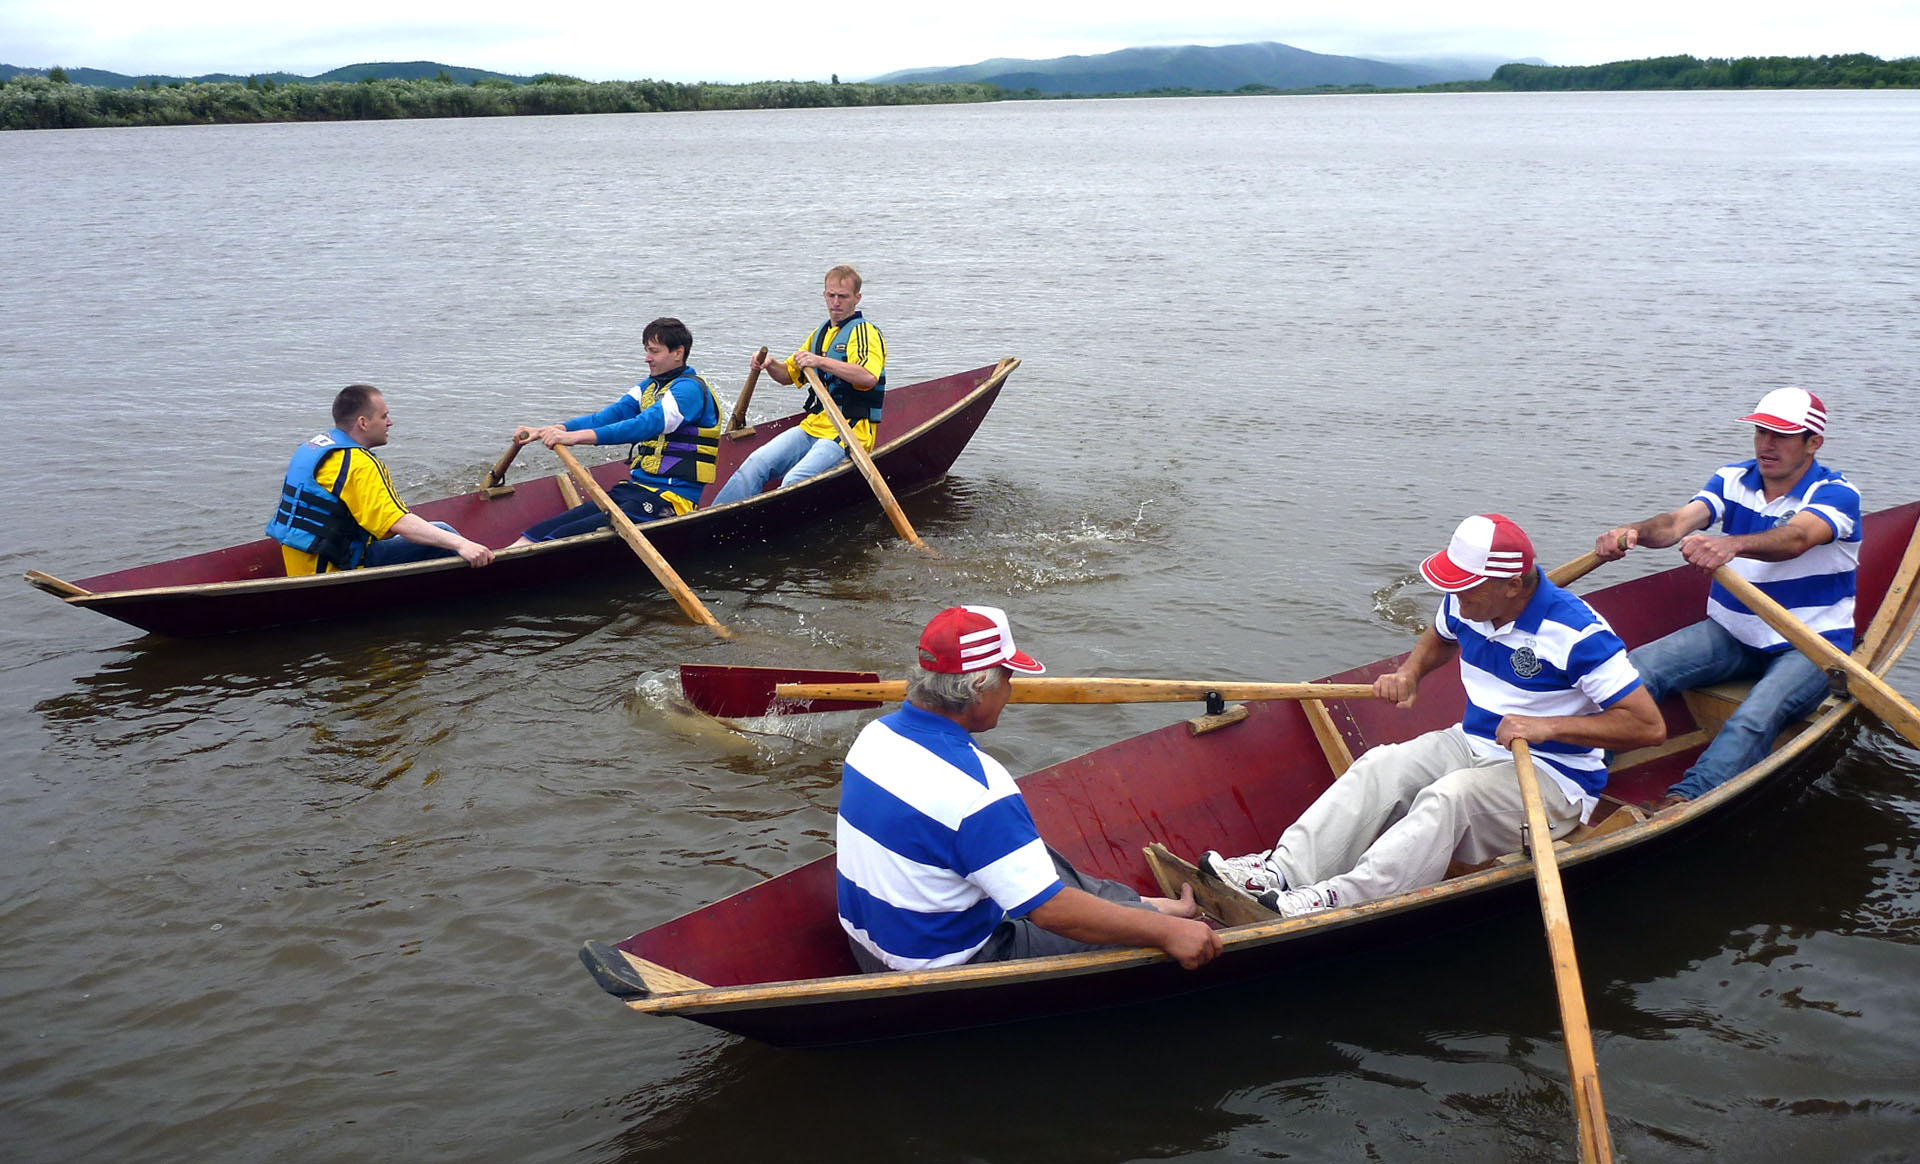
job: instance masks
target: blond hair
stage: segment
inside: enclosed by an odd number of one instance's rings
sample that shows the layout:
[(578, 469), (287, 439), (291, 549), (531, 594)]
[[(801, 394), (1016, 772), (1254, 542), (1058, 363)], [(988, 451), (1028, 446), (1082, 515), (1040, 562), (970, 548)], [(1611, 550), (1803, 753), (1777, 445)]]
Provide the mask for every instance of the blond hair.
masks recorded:
[(850, 281), (854, 292), (859, 293), (862, 288), (862, 278), (857, 269), (850, 265), (841, 264), (833, 267), (826, 273), (823, 282), (831, 282), (837, 279)]

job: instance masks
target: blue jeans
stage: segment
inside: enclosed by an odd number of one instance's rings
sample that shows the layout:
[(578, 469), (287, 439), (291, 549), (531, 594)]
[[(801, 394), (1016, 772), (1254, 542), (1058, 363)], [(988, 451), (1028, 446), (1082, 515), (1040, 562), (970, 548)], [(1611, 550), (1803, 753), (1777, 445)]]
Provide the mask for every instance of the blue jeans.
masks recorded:
[(712, 505), (717, 506), (757, 496), (770, 478), (781, 477), (781, 486), (793, 485), (832, 468), (845, 458), (846, 452), (836, 440), (813, 437), (796, 426), (785, 431), (754, 452), (742, 463), (715, 497)]
[[(610, 518), (595, 502), (587, 502), (526, 528), (522, 535), (531, 541), (538, 542), (583, 534), (610, 525)], [(607, 490), (609, 497), (635, 525), (676, 515), (677, 511), (667, 500), (651, 490), (626, 480), (617, 483)]]
[(1684, 777), (1668, 790), (1693, 800), (1764, 758), (1784, 725), (1814, 709), (1829, 691), (1828, 676), (1796, 649), (1771, 654), (1745, 644), (1709, 618), (1633, 651), (1628, 655), (1656, 702), (1672, 693), (1734, 680), (1755, 680), (1752, 690)]
[[(362, 563), (363, 567), (374, 567), (415, 562), (457, 555), (455, 550), (411, 542), (397, 534), (374, 542), (365, 551)], [(429, 523), (448, 532), (457, 533), (454, 527), (447, 523), (438, 521)]]

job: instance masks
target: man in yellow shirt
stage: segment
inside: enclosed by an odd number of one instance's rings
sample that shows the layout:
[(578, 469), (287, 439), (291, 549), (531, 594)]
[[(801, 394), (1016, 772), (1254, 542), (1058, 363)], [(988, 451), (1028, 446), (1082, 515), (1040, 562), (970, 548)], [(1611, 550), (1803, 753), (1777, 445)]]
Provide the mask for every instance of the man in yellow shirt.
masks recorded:
[[(855, 267), (840, 265), (826, 272), (823, 297), (830, 317), (812, 333), (802, 347), (786, 359), (755, 356), (749, 370), (764, 370), (781, 384), (803, 385), (805, 369), (815, 369), (864, 448), (873, 449), (885, 388), (885, 345), (879, 329), (859, 312), (862, 279)], [(715, 506), (756, 496), (776, 476), (782, 486), (792, 485), (832, 468), (847, 457), (830, 419), (809, 388), (803, 423), (780, 434), (745, 459), (712, 501)]]
[(371, 385), (355, 384), (340, 391), (332, 405), (334, 428), (302, 444), (289, 463), (277, 512), (265, 532), (281, 544), (287, 577), (369, 566), (381, 566), (456, 555), (476, 568), (492, 561), (493, 551), (458, 534), (449, 524), (425, 520), (409, 512), (394, 491), (386, 469), (370, 450), (386, 445), (392, 421), (382, 393)]

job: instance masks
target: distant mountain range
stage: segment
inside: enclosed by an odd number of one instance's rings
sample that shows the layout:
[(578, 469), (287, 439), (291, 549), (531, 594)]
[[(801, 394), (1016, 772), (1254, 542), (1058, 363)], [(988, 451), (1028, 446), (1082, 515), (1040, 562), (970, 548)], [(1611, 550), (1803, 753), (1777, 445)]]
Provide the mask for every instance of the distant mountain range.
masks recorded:
[[(1070, 56), (1045, 60), (995, 59), (964, 66), (899, 70), (872, 79), (876, 83), (933, 82), (982, 82), (1017, 91), (1030, 88), (1045, 93), (1105, 94), (1172, 89), (1225, 92), (1252, 86), (1279, 89), (1308, 89), (1324, 85), (1369, 85), (1385, 88), (1411, 88), (1440, 82), (1487, 79), (1508, 58), (1492, 57), (1403, 58), (1390, 61), (1320, 54), (1273, 41), (1213, 47), (1193, 46), (1131, 48), (1094, 56)], [(1534, 58), (1525, 63), (1545, 64)]]
[[(277, 84), (321, 82), (353, 83), (369, 78), (409, 80), (433, 79), (444, 72), (456, 83), (464, 85), (477, 80), (496, 79), (522, 85), (532, 78), (424, 61), (368, 63), (350, 65), (311, 77), (282, 72), (241, 75), (227, 74), (208, 74), (192, 77), (149, 74), (134, 76), (88, 68), (65, 68), (64, 72), (71, 83), (104, 88), (123, 88), (180, 82), (245, 82), (250, 78), (271, 79)], [(50, 70), (0, 64), (0, 79), (8, 79), (21, 74), (46, 76)]]
[[(870, 79), (876, 84), (982, 82), (1017, 92), (1100, 94), (1172, 90), (1229, 92), (1249, 87), (1289, 90), (1331, 86), (1369, 85), (1382, 88), (1411, 88), (1443, 82), (1487, 80), (1506, 57), (1429, 57), (1386, 60), (1319, 54), (1274, 41), (1223, 46), (1141, 47), (1097, 55), (1035, 60), (997, 58), (971, 65), (901, 70)], [(184, 82), (246, 82), (250, 77), (282, 84), (314, 82), (356, 82), (371, 78), (424, 81), (445, 74), (459, 85), (489, 79), (524, 85), (533, 78), (424, 61), (357, 63), (311, 77), (282, 72), (241, 75), (219, 73), (189, 77), (149, 74), (135, 76), (82, 67), (64, 68), (67, 80), (80, 85), (117, 88)], [(23, 74), (45, 75), (51, 70), (0, 64), (0, 80)], [(1535, 57), (1521, 63), (1545, 65)]]

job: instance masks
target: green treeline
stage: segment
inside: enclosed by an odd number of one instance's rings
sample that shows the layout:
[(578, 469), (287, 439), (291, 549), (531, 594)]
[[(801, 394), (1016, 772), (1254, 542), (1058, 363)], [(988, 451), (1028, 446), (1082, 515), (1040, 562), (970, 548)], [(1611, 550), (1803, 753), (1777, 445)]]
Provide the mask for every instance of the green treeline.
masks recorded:
[(488, 80), (462, 86), (447, 80), (369, 80), (355, 83), (191, 82), (146, 88), (116, 89), (71, 84), (49, 77), (23, 75), (0, 83), (0, 130), (302, 121), (358, 120), (932, 104), (992, 101), (1002, 97), (997, 87), (978, 84), (871, 85), (790, 81), (741, 84), (676, 83), (653, 80), (593, 83), (553, 74), (524, 85)]
[(1499, 67), (1488, 82), (1456, 87), (1480, 89), (1543, 90), (1615, 90), (1741, 88), (1853, 88), (1920, 87), (1920, 57), (1886, 61), (1866, 53), (1812, 57), (1697, 58), (1685, 55), (1585, 66), (1556, 67), (1509, 64)]

